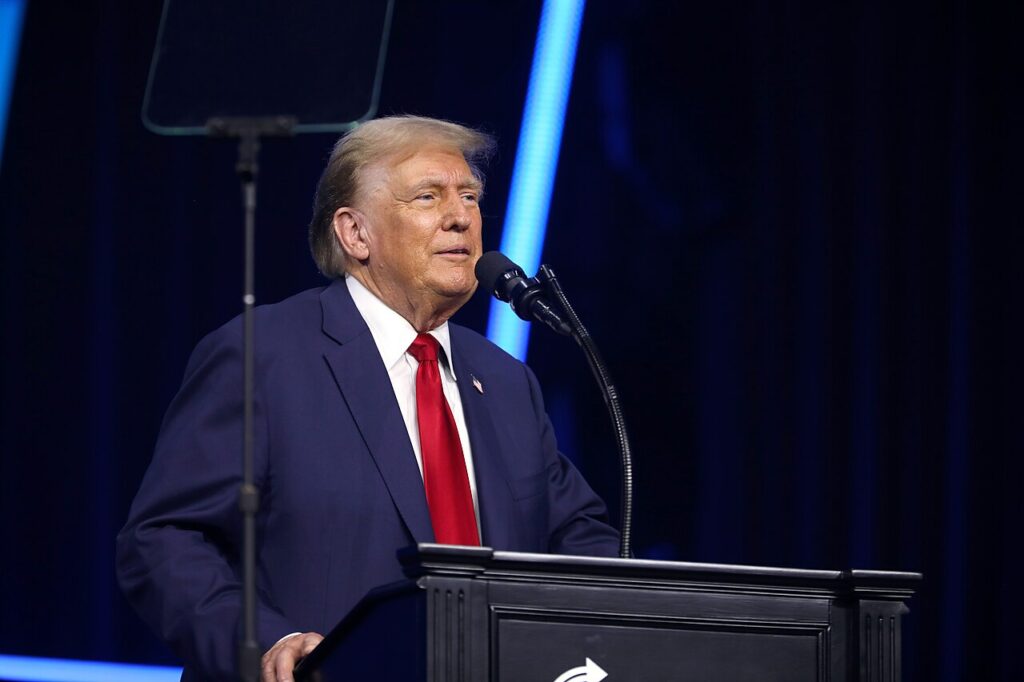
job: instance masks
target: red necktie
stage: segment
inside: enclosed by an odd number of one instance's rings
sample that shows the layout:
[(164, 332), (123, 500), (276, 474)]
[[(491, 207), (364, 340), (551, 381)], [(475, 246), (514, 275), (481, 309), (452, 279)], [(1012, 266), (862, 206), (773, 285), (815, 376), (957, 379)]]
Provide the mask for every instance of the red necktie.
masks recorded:
[(439, 342), (430, 335), (420, 333), (407, 351), (419, 362), (416, 379), (417, 413), (425, 490), (436, 541), (442, 544), (469, 545), (475, 546), (480, 544), (464, 455), (455, 421), (442, 390), (438, 361)]

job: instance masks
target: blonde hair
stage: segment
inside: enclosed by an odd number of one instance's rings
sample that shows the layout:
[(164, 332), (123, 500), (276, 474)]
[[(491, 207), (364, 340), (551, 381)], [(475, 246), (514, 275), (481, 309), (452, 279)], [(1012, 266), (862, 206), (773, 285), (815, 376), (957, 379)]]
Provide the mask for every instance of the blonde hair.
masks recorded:
[(418, 146), (437, 145), (459, 150), (474, 176), (484, 184), (483, 166), (491, 156), (495, 147), (494, 139), (485, 133), (449, 121), (417, 116), (394, 116), (367, 121), (344, 135), (335, 145), (319, 181), (313, 204), (313, 213), (308, 232), (309, 244), (313, 258), (322, 274), (331, 279), (343, 276), (345, 272), (345, 255), (333, 232), (333, 217), (338, 208), (354, 205), (360, 188), (361, 175), (366, 167), (402, 150)]

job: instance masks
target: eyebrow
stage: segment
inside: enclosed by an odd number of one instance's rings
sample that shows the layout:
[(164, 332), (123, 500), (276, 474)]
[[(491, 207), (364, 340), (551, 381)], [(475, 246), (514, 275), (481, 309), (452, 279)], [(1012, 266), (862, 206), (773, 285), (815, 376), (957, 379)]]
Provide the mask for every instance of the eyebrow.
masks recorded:
[[(431, 176), (423, 179), (414, 185), (411, 189), (413, 191), (431, 187), (443, 187), (446, 183), (446, 179), (442, 176)], [(458, 183), (458, 189), (473, 189), (477, 191), (482, 191), (483, 187), (482, 183), (476, 177), (472, 177)]]

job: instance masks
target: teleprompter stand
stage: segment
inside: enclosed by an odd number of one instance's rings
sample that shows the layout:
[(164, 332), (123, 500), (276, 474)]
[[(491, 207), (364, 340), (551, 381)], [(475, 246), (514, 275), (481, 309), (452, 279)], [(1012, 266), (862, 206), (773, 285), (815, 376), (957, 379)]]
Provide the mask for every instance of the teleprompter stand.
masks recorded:
[[(239, 560), (243, 590), (239, 671), (241, 679), (252, 682), (259, 680), (261, 653), (256, 637), (255, 520), (260, 498), (253, 482), (253, 438), (252, 434), (254, 259), (257, 162), (261, 139), (312, 133), (342, 134), (376, 114), (395, 0), (348, 0), (343, 3), (315, 3), (298, 12), (289, 3), (245, 0), (223, 0), (213, 3), (165, 0), (142, 104), (142, 122), (150, 131), (163, 136), (202, 136), (238, 139), (239, 145), (237, 172), (241, 182), (245, 214), (243, 321), (244, 392), (243, 481), (239, 495), (243, 532), (243, 550)], [(337, 26), (347, 27), (346, 41), (337, 41)]]
[(401, 554), (408, 580), (372, 591), (297, 668), (297, 680), (324, 681), (369, 679), (486, 682), (551, 681), (555, 682), (642, 681), (764, 682), (873, 681), (895, 682), (900, 679), (901, 618), (921, 574), (873, 571), (829, 571), (542, 555), (424, 544)]
[(244, 212), (243, 341), (243, 480), (239, 494), (239, 507), (243, 517), (242, 578), (243, 587), (242, 632), (238, 656), (240, 678), (246, 682), (259, 682), (262, 652), (256, 638), (256, 517), (259, 507), (259, 492), (254, 483), (253, 418), (254, 364), (254, 338), (253, 311), (255, 304), (255, 228), (258, 157), (261, 137), (291, 137), (296, 118), (288, 116), (266, 117), (213, 118), (208, 121), (207, 127), (210, 137), (235, 138), (239, 139), (239, 157), (235, 168), (241, 184)]

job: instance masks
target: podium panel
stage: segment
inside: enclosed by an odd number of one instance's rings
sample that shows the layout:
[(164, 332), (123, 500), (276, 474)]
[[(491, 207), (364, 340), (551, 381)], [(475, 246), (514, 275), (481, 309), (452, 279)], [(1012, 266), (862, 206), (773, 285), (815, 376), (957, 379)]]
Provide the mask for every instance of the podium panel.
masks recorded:
[(552, 623), (548, 621), (508, 620), (501, 624), (497, 645), (498, 680), (554, 680), (563, 672), (582, 665), (589, 659), (608, 675), (609, 680), (672, 680), (682, 682), (714, 681), (757, 682), (767, 679), (789, 682), (829, 679), (823, 664), (827, 647), (827, 628), (773, 627), (753, 624), (719, 628), (695, 623), (678, 623), (661, 627), (637, 627), (624, 624)]
[(870, 571), (813, 571), (776, 568), (541, 555), (422, 544), (401, 554), (409, 580), (373, 591), (297, 669), (298, 680), (400, 679), (439, 682), (580, 682), (747, 681), (808, 682), (862, 680), (893, 682), (900, 679), (900, 621), (920, 574)]

